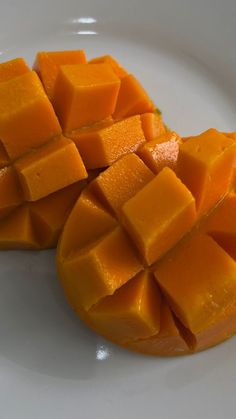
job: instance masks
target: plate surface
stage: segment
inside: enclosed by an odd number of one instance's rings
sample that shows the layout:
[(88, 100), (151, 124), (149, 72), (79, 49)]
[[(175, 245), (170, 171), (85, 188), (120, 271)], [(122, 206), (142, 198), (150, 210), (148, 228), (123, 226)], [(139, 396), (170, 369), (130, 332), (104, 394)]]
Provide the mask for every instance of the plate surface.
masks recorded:
[[(158, 418), (163, 419), (210, 419), (235, 418), (236, 337), (215, 348), (193, 356), (171, 359), (154, 358), (133, 354), (112, 345), (88, 330), (72, 312), (66, 303), (55, 274), (54, 252), (0, 252), (0, 419), (63, 419), (67, 418), (128, 419)], [(22, 55), (32, 64), (36, 50), (85, 48), (90, 57), (109, 52), (139, 78), (163, 112), (167, 124), (183, 135), (193, 134), (212, 126), (222, 130), (236, 130), (236, 49), (235, 0), (152, 0), (100, 0), (42, 0), (37, 2), (32, 0), (9, 0), (1, 3), (0, 24), (0, 61)]]

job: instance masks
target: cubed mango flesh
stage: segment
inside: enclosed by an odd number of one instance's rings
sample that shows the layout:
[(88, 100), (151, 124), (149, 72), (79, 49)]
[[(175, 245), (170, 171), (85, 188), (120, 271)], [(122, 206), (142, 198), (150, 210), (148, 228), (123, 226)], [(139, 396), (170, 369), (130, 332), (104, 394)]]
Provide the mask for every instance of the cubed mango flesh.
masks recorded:
[(98, 57), (95, 58), (90, 60), (89, 63), (90, 64), (109, 63), (115, 73), (120, 79), (126, 76), (128, 73), (118, 62), (118, 61), (114, 59), (111, 55), (107, 55)]
[(49, 98), (53, 97), (54, 88), (59, 69), (61, 65), (84, 64), (86, 63), (86, 59), (85, 54), (83, 50), (68, 50), (64, 51), (44, 51), (38, 52), (34, 65), (34, 69), (38, 74), (43, 84), (45, 90)]
[(75, 145), (69, 138), (62, 137), (36, 150), (19, 159), (14, 165), (19, 176), (24, 193), (25, 199), (28, 201), (35, 201), (69, 185), (87, 177), (87, 173), (80, 155)]
[(122, 209), (123, 222), (133, 240), (145, 261), (149, 266), (153, 263), (180, 240), (192, 227), (196, 220), (195, 200), (191, 193), (170, 168), (164, 168), (159, 174), (131, 199), (125, 203)]
[(155, 139), (166, 132), (166, 129), (162, 119), (162, 116), (156, 112), (148, 112), (140, 115), (143, 129), (145, 137), (147, 141), (151, 141)]
[(177, 167), (177, 172), (179, 177), (186, 185), (190, 189), (196, 200), (197, 209), (199, 213), (205, 213), (221, 199), (228, 191), (232, 183), (232, 178), (234, 174), (234, 167), (236, 159), (236, 144), (234, 140), (227, 137), (214, 129), (210, 129), (199, 136), (189, 138), (184, 144), (180, 145)]
[(4, 217), (18, 206), (23, 203), (24, 199), (19, 180), (16, 172), (13, 167), (5, 167), (0, 170), (0, 219)]
[[(197, 213), (196, 209), (195, 198), (186, 185), (171, 168), (165, 167), (156, 175), (143, 163), (144, 157), (133, 154), (127, 154), (119, 159), (92, 181), (79, 198), (66, 224), (58, 247), (57, 256), (58, 271), (67, 297), (73, 308), (90, 327), (112, 341), (132, 350), (155, 355), (180, 355), (201, 350), (220, 342), (236, 332), (236, 263), (232, 254), (234, 243), (234, 217), (236, 201), (233, 193), (227, 194), (231, 186), (228, 169), (221, 172), (221, 190), (223, 198), (222, 202), (215, 201), (207, 214)], [(136, 279), (154, 273), (158, 285), (161, 298), (157, 304), (160, 308), (154, 319), (159, 323), (159, 329), (150, 333), (141, 328), (140, 313), (137, 309)], [(125, 247), (116, 236), (118, 232), (125, 231), (132, 257), (129, 262), (135, 257), (137, 272), (127, 264), (127, 259), (123, 253)], [(215, 162), (222, 144), (217, 144), (218, 138), (214, 146), (204, 144), (208, 157), (205, 162)], [(223, 136), (230, 154), (235, 155), (231, 139)], [(219, 170), (211, 170), (211, 184), (218, 182)], [(169, 131), (163, 135), (163, 141), (175, 135), (174, 139), (182, 145), (177, 135)], [(199, 178), (196, 182), (201, 192), (203, 179)], [(82, 283), (78, 278), (87, 278)]]
[(213, 324), (216, 318), (235, 303), (236, 293), (236, 263), (210, 236), (198, 233), (181, 244), (173, 254), (167, 255), (158, 265), (155, 270), (155, 276), (160, 286), (164, 292), (177, 316), (181, 321), (195, 335)]
[(159, 290), (152, 275), (146, 271), (142, 271), (137, 276), (121, 287), (111, 296), (107, 296), (90, 309), (89, 315), (95, 326), (97, 325), (104, 335), (113, 335), (115, 341), (117, 338), (122, 343), (134, 339), (143, 339), (154, 335), (160, 331), (160, 310), (161, 300)]
[(171, 131), (167, 131), (154, 139), (147, 142), (144, 145), (138, 149), (137, 153), (143, 160), (146, 164), (154, 173), (158, 173), (165, 167), (169, 167), (174, 170), (175, 170), (177, 163), (179, 151), (179, 145), (181, 144), (181, 140), (179, 136), (175, 132)]
[(98, 127), (98, 130), (92, 129), (84, 130), (77, 134), (77, 139), (73, 138), (79, 150), (87, 169), (92, 169), (105, 167), (110, 165), (123, 155), (136, 151), (140, 145), (146, 142), (142, 128), (140, 117), (139, 115), (132, 116), (134, 117), (127, 118), (103, 128)]
[(61, 129), (58, 121), (52, 106), (44, 91), (40, 81), (36, 73), (31, 71), (20, 76), (7, 81), (0, 83), (0, 138), (6, 151), (11, 159), (16, 159), (33, 148), (41, 145), (45, 143), (55, 136), (61, 134)]
[[(129, 239), (121, 228), (118, 227), (97, 241), (79, 251), (74, 253), (72, 256), (65, 260), (64, 280), (69, 293), (72, 289), (74, 298), (74, 308), (81, 306), (87, 310), (105, 296), (113, 294), (117, 289), (132, 278), (142, 270), (142, 266), (135, 252)], [(78, 276), (78, 271), (81, 274)]]
[(117, 100), (116, 107), (112, 116), (116, 119), (121, 119), (130, 116), (144, 113), (153, 112), (155, 108), (153, 103), (137, 79), (132, 75), (130, 74), (122, 78), (119, 92)]
[(116, 106), (117, 98), (120, 87), (120, 80), (113, 71), (109, 64), (89, 64), (67, 65), (61, 66), (57, 78), (54, 89), (53, 100), (54, 107), (65, 132), (69, 132), (78, 128), (98, 122), (112, 115)]
[(13, 79), (26, 73), (30, 71), (30, 69), (23, 58), (17, 58), (1, 63), (0, 66), (0, 83), (5, 82), (11, 79)]
[(124, 156), (117, 161), (106, 170), (99, 175), (92, 183), (91, 186), (94, 192), (103, 204), (109, 206), (107, 207), (119, 217), (122, 206), (149, 182), (154, 178), (154, 175), (148, 167), (143, 162), (139, 157), (132, 153)]

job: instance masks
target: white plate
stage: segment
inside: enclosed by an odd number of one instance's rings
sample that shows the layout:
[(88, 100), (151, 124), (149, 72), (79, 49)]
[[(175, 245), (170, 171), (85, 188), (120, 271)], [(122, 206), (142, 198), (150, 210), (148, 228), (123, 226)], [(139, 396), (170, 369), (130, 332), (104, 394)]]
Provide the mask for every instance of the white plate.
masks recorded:
[[(75, 316), (66, 304), (55, 275), (54, 252), (1, 252), (0, 257), (0, 419), (64, 419), (68, 418), (127, 419), (159, 418), (164, 419), (235, 419), (236, 338), (232, 339), (214, 349), (189, 357), (174, 359), (151, 358), (132, 354), (110, 344), (88, 330)], [(139, 77), (164, 113), (166, 123), (184, 135), (198, 132), (212, 126), (228, 131), (236, 129), (235, 97), (236, 89), (236, 27), (235, 22), (236, 0), (125, 0), (39, 0), (1, 0), (0, 35), (1, 60), (23, 55), (32, 63), (36, 50), (85, 48), (90, 57), (110, 52)]]

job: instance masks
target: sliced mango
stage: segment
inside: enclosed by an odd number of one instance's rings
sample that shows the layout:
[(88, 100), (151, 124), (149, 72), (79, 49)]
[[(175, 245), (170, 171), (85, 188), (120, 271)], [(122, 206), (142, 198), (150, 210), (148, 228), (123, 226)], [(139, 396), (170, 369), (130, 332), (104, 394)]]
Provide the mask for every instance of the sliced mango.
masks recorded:
[(126, 202), (131, 198), (149, 182), (154, 178), (154, 174), (148, 168), (139, 157), (134, 154), (128, 154), (121, 158), (105, 171), (103, 172), (93, 181), (92, 186), (93, 190), (102, 202), (106, 205), (118, 216), (120, 215), (120, 211), (125, 202)]
[(23, 193), (21, 188), (19, 180), (15, 171), (12, 167), (6, 167), (0, 170), (0, 218), (5, 216), (18, 206), (24, 201)]
[(137, 153), (143, 160), (146, 164), (154, 173), (158, 173), (165, 167), (169, 167), (174, 170), (176, 169), (179, 151), (179, 146), (181, 143), (180, 137), (176, 133), (172, 131), (168, 131), (150, 141), (146, 142), (143, 146), (138, 149)]
[(31, 149), (40, 146), (62, 132), (58, 121), (52, 106), (44, 91), (40, 81), (36, 73), (30, 71), (18, 77), (1, 83), (0, 84), (0, 138), (4, 146), (6, 151), (11, 159), (15, 159)]
[(35, 202), (30, 203), (28, 207), (30, 211), (32, 222), (39, 246), (44, 249), (56, 247), (60, 234), (67, 219), (76, 201), (85, 185), (85, 181), (80, 181), (56, 192), (46, 197)]
[(27, 206), (21, 206), (7, 216), (7, 217), (0, 221), (0, 249), (4, 250), (17, 249), (39, 249), (39, 245), (33, 226), (30, 211)]
[(138, 248), (146, 263), (150, 265), (158, 259), (181, 239), (192, 227), (196, 220), (195, 201), (191, 193), (181, 181), (180, 181), (172, 170), (168, 168), (164, 168), (160, 173), (139, 192), (135, 196), (125, 203), (122, 209), (123, 221), (135, 244)]
[(145, 137), (147, 141), (151, 141), (155, 139), (166, 132), (166, 129), (162, 119), (162, 116), (156, 112), (149, 112), (140, 115), (143, 129)]
[(59, 69), (61, 65), (82, 64), (86, 64), (86, 59), (84, 51), (80, 50), (72, 50), (68, 51), (42, 51), (37, 54), (34, 66), (35, 71), (37, 72), (42, 82), (46, 92), (50, 99), (52, 98), (55, 84)]
[[(81, 306), (87, 310), (105, 296), (113, 294), (116, 290), (142, 270), (142, 266), (137, 257), (128, 238), (121, 228), (119, 226), (99, 240), (81, 251), (75, 253), (65, 261), (64, 277), (63, 281), (70, 295), (73, 294), (74, 304), (74, 308)], [(81, 274), (78, 276), (78, 271)]]
[(111, 55), (107, 55), (98, 57), (95, 58), (90, 60), (89, 63), (90, 64), (109, 63), (115, 73), (120, 79), (126, 76), (128, 73), (118, 62), (118, 61), (114, 59)]
[(179, 177), (186, 185), (190, 189), (196, 200), (197, 209), (199, 213), (205, 213), (221, 199), (228, 191), (231, 185), (234, 172), (234, 166), (236, 158), (236, 145), (235, 141), (227, 137), (214, 129), (210, 129), (199, 136), (189, 138), (184, 144), (180, 145), (179, 155), (177, 167), (177, 172)]
[(63, 137), (53, 142), (49, 143), (43, 147), (21, 158), (15, 163), (15, 167), (18, 173), (24, 192), (25, 199), (29, 201), (35, 201), (69, 185), (87, 177), (87, 172), (79, 153), (74, 143), (69, 139)]
[(94, 130), (89, 129), (87, 132), (84, 130), (80, 132), (75, 141), (75, 137), (73, 138), (79, 150), (87, 169), (92, 169), (109, 166), (120, 157), (125, 154), (136, 151), (141, 144), (145, 143), (145, 139), (141, 124), (140, 115), (134, 116), (115, 123), (102, 129)]
[(155, 276), (160, 286), (169, 300), (172, 307), (178, 317), (181, 321), (195, 335), (213, 324), (216, 318), (223, 313), (235, 302), (236, 294), (236, 262), (209, 236), (202, 234), (196, 234), (180, 246), (169, 256), (167, 255), (158, 265), (155, 270)]
[(95, 325), (106, 335), (113, 335), (114, 340), (118, 339), (121, 343), (129, 340), (147, 338), (159, 332), (160, 326), (160, 294), (154, 279), (147, 271), (143, 271), (120, 288), (111, 296), (106, 297), (99, 302), (89, 311), (89, 315)]
[(137, 114), (140, 114), (154, 111), (155, 107), (148, 95), (136, 78), (130, 74), (122, 78), (118, 97), (115, 110), (114, 109), (113, 117), (116, 119), (120, 119)]
[(86, 125), (89, 125), (109, 117), (114, 111), (120, 86), (120, 81), (113, 71), (110, 64), (95, 64), (91, 65), (87, 64), (69, 65), (61, 66), (58, 75), (54, 88), (53, 101), (54, 107), (65, 132), (69, 132)]
[(5, 62), (0, 64), (0, 83), (4, 82), (22, 75), (30, 71), (30, 69), (23, 58), (17, 58)]

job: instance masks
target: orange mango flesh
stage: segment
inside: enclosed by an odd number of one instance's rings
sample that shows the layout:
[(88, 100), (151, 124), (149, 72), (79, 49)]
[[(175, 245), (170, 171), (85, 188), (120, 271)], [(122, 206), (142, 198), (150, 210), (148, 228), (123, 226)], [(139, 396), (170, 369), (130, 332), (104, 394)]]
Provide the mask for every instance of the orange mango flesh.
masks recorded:
[[(167, 166), (155, 175), (141, 159), (131, 154), (122, 157), (92, 181), (89, 187), (84, 190), (69, 218), (64, 228), (57, 251), (57, 263), (60, 279), (68, 299), (73, 308), (91, 328), (113, 342), (132, 350), (154, 355), (179, 355), (201, 350), (221, 342), (236, 332), (236, 266), (235, 255), (230, 254), (229, 247), (228, 233), (231, 232), (230, 243), (233, 248), (235, 225), (234, 218), (236, 201), (234, 193), (228, 194), (230, 184), (228, 180), (229, 174), (234, 166), (236, 152), (229, 138), (218, 136), (216, 146), (212, 148), (207, 137), (205, 142), (200, 139), (201, 149), (201, 161), (205, 161), (206, 171), (213, 169), (211, 182), (212, 206), (208, 214), (196, 213), (195, 198), (185, 184), (178, 176), (179, 161), (176, 168), (177, 174)], [(153, 275), (156, 281), (160, 298), (153, 303), (147, 304), (147, 309), (152, 307), (160, 314), (155, 314), (160, 329), (151, 328), (152, 323), (149, 317), (144, 337), (143, 318), (137, 310), (140, 287), (134, 285), (137, 278), (147, 278)], [(127, 254), (117, 259), (120, 240), (115, 236), (125, 228), (132, 257), (127, 264)], [(218, 165), (218, 159), (225, 170), (221, 172), (221, 184), (226, 186), (219, 194), (218, 171), (213, 168)], [(90, 204), (96, 201), (96, 211), (88, 210), (83, 202), (85, 196), (89, 197)], [(91, 229), (76, 229), (77, 219), (81, 225), (96, 225), (95, 235)], [(130, 265), (135, 256), (137, 273)], [(185, 161), (192, 161), (191, 153), (186, 153)], [(199, 176), (199, 189), (201, 193), (202, 180)], [(219, 239), (215, 232), (225, 234)], [(114, 223), (106, 223), (110, 216)], [(122, 282), (117, 281), (117, 271)], [(101, 220), (105, 220), (103, 229)], [(207, 157), (211, 164), (207, 165)]]
[(142, 128), (144, 132), (145, 137), (147, 141), (151, 141), (155, 139), (166, 132), (166, 129), (162, 119), (161, 115), (155, 112), (147, 112), (149, 113), (144, 113), (140, 115), (141, 118)]
[(53, 98), (52, 100), (57, 114), (64, 131), (69, 132), (83, 126), (95, 123), (104, 119), (112, 115), (116, 105), (117, 97), (120, 87), (120, 80), (115, 74), (109, 64), (95, 64), (91, 65), (87, 64), (69, 65), (61, 66), (55, 84)]
[[(131, 279), (142, 270), (142, 266), (137, 257), (128, 238), (123, 230), (119, 226), (104, 237), (79, 251), (75, 253), (65, 261), (66, 278), (70, 283), (70, 287), (73, 287), (75, 304), (77, 303), (87, 310), (105, 296), (113, 294), (115, 290)], [(81, 274), (78, 278), (78, 270)], [(116, 256), (114, 260), (113, 254)]]
[(0, 170), (0, 218), (4, 217), (18, 206), (23, 203), (24, 199), (23, 195), (21, 191), (19, 180), (15, 171), (13, 167), (6, 167)]
[(154, 173), (158, 173), (165, 167), (169, 167), (174, 170), (175, 170), (177, 163), (179, 151), (179, 145), (181, 144), (181, 140), (179, 136), (175, 132), (169, 131), (160, 135), (144, 144), (137, 152), (137, 153), (143, 160), (146, 164)]
[(196, 200), (197, 209), (199, 213), (205, 213), (221, 198), (227, 193), (231, 185), (234, 172), (235, 154), (236, 144), (234, 140), (225, 136), (214, 129), (211, 129), (198, 136), (190, 138), (181, 145), (180, 144), (179, 155), (177, 166), (177, 172), (179, 177), (186, 185), (190, 189)]
[(230, 193), (218, 206), (215, 210), (211, 217), (207, 217), (202, 226), (202, 230), (208, 234), (236, 261), (236, 221), (235, 217), (236, 211), (236, 193)]
[(128, 201), (131, 198), (148, 183), (154, 178), (153, 173), (147, 167), (139, 157), (134, 154), (128, 154), (114, 163), (112, 166), (100, 174), (94, 181), (92, 185), (94, 193), (99, 197), (100, 201), (107, 205), (118, 217), (124, 203)]
[(16, 159), (32, 148), (40, 146), (55, 136), (61, 134), (61, 129), (51, 104), (44, 91), (36, 73), (32, 71), (0, 84), (0, 137), (6, 151), (11, 159)]
[(98, 326), (101, 331), (105, 334), (113, 334), (114, 338), (124, 342), (133, 339), (143, 339), (158, 333), (160, 329), (160, 294), (155, 281), (148, 272), (143, 271), (120, 288), (111, 296), (106, 297), (100, 302), (91, 308), (89, 315), (94, 324)]
[(84, 64), (86, 63), (86, 59), (84, 51), (80, 50), (72, 50), (70, 51), (46, 51), (38, 52), (35, 62), (34, 67), (35, 70), (38, 74), (41, 80), (47, 94), (49, 98), (52, 98), (55, 84), (59, 70), (61, 65)]
[(149, 266), (163, 255), (168, 249), (176, 244), (192, 227), (196, 220), (195, 200), (190, 192), (182, 182), (178, 179), (173, 171), (166, 167), (138, 193), (124, 204), (122, 210), (123, 222), (145, 261)]
[(69, 185), (87, 177), (87, 173), (82, 160), (74, 143), (69, 139), (61, 137), (61, 138), (42, 147), (20, 159), (15, 163), (15, 167), (20, 179), (26, 200), (29, 201), (35, 201)]
[(106, 55), (104, 56), (97, 57), (95, 58), (90, 60), (89, 63), (90, 64), (95, 64), (106, 63), (110, 64), (110, 65), (117, 76), (121, 79), (127, 75), (128, 75), (127, 71), (111, 56), (110, 55)]
[(103, 128), (98, 127), (98, 130), (92, 129), (85, 130), (78, 132), (77, 137), (73, 136), (73, 140), (76, 144), (87, 169), (92, 169), (109, 166), (110, 165), (123, 155), (128, 153), (135, 152), (145, 141), (144, 133), (143, 132), (139, 114), (109, 125)]
[[(56, 246), (58, 238), (68, 215), (86, 182), (83, 181), (88, 175), (78, 150), (72, 140), (61, 137), (61, 128), (53, 108), (46, 94), (36, 73), (30, 70), (22, 59), (17, 59), (0, 65), (0, 108), (1, 112), (0, 121), (0, 195), (1, 199), (0, 212), (0, 245), (2, 249), (21, 248), (46, 248)], [(22, 224), (22, 228), (15, 225), (19, 222)], [(34, 205), (29, 204), (30, 201), (34, 201)]]
[(151, 112), (153, 112), (155, 108), (154, 105), (148, 96), (146, 92), (138, 81), (133, 75), (130, 74), (122, 78), (119, 92), (115, 110), (114, 109), (113, 117), (116, 119), (120, 119), (137, 114), (141, 114)]
[(25, 59), (20, 58), (16, 58), (16, 59), (11, 60), (0, 64), (0, 83), (5, 82), (9, 80), (22, 75), (30, 71), (30, 69), (24, 60)]

